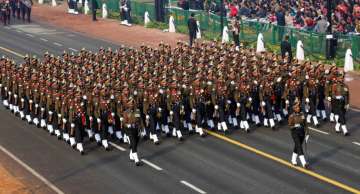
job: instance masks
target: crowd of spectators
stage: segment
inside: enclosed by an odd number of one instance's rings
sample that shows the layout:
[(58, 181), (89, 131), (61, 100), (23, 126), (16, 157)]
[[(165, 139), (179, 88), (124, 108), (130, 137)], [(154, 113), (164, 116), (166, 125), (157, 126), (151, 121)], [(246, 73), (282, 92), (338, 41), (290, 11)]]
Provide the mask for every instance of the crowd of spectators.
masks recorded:
[[(307, 30), (324, 33), (328, 30), (329, 23), (328, 18), (328, 11), (327, 0), (224, 0), (224, 12), (227, 17), (237, 17), (250, 20), (257, 20), (276, 24), (280, 26), (290, 26), (299, 29)], [(332, 29), (334, 32), (350, 34), (360, 34), (360, 0), (330, 0), (332, 9), (331, 16)], [(221, 11), (220, 0), (179, 0), (179, 6), (185, 9), (190, 9), (203, 10), (220, 15)]]

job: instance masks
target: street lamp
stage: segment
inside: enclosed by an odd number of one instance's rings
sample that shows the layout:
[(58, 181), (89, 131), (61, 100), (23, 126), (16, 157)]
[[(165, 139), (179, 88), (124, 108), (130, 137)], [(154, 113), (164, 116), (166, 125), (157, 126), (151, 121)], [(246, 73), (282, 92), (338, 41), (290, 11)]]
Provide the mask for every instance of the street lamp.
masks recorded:
[(221, 36), (222, 38), (223, 33), (222, 33), (224, 26), (224, 0), (221, 0), (220, 3), (221, 4), (220, 7), (220, 12), (221, 16), (220, 20), (221, 26), (221, 31), (220, 29)]

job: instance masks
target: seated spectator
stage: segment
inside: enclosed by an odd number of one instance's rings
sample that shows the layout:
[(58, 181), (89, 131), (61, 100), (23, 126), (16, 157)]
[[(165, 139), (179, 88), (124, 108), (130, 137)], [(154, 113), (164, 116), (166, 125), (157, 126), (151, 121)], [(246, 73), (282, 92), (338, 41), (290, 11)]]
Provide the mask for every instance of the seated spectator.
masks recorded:
[(230, 11), (230, 15), (231, 19), (232, 17), (236, 17), (238, 14), (238, 10), (235, 5), (231, 3), (229, 7)]
[(258, 6), (258, 7), (256, 15), (257, 18), (266, 18), (267, 12), (266, 14), (266, 10), (262, 7)]
[(360, 33), (360, 19), (357, 19), (355, 23), (356, 27), (355, 25), (355, 31), (356, 33)]

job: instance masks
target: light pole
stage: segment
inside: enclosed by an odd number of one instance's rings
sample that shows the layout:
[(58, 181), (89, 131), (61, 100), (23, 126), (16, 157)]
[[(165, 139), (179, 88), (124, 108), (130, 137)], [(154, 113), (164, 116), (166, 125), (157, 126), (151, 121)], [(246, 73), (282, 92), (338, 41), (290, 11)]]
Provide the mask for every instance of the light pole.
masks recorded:
[(332, 4), (331, 0), (327, 0), (327, 19), (329, 23), (329, 26), (327, 32), (328, 30), (328, 34), (332, 34)]
[(220, 9), (221, 19), (220, 17), (221, 28), (220, 32), (221, 34), (221, 38), (223, 34), (222, 32), (224, 27), (224, 0), (221, 0), (220, 2), (221, 4)]

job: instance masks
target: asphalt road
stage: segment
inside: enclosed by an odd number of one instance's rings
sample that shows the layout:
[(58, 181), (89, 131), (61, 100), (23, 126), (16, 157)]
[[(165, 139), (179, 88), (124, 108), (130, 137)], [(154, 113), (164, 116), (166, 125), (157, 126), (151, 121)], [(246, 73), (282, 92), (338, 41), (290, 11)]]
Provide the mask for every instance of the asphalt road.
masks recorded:
[[(293, 146), (288, 128), (284, 125), (275, 131), (261, 127), (248, 134), (241, 131), (234, 131), (225, 137), (211, 134), (204, 138), (186, 135), (184, 142), (179, 142), (175, 139), (162, 137), (162, 142), (158, 147), (146, 141), (141, 142), (139, 149), (140, 157), (146, 160), (141, 167), (137, 167), (129, 161), (128, 154), (127, 145), (116, 142), (116, 147), (112, 146), (112, 150), (108, 153), (91, 142), (85, 142), (86, 156), (81, 156), (66, 144), (49, 135), (45, 131), (26, 124), (1, 107), (0, 112), (0, 145), (14, 155), (65, 193), (83, 194), (102, 193), (218, 193), (347, 193), (351, 190), (358, 193), (360, 189), (360, 112), (351, 109), (347, 115), (348, 121), (348, 126), (351, 136), (345, 137), (335, 133), (333, 124), (323, 124), (318, 128), (311, 131), (311, 136), (307, 150), (309, 161), (312, 167), (312, 171), (302, 170), (298, 168), (290, 167), (282, 160), (289, 161)], [(37, 23), (33, 23), (29, 25), (18, 24), (7, 27), (0, 27), (0, 55), (7, 55), (21, 62), (21, 56), (27, 53), (41, 57), (45, 51), (59, 55), (65, 50), (76, 52), (83, 47), (95, 51), (101, 46), (115, 48), (119, 46), (108, 42), (84, 36), (74, 32), (69, 32), (55, 27)], [(33, 175), (28, 174), (28, 179), (37, 179)], [(0, 157), (8, 157), (3, 152)], [(246, 146), (252, 146), (249, 151)]]

